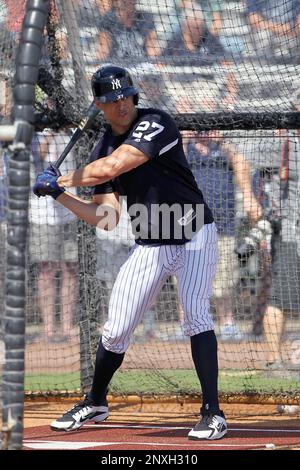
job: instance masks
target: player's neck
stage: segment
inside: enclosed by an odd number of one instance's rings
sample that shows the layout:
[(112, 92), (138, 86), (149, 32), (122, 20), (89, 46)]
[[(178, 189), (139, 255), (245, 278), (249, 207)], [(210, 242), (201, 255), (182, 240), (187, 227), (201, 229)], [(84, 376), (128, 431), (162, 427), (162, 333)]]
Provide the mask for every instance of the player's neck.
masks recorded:
[(116, 136), (125, 134), (131, 127), (133, 122), (134, 122), (137, 117), (137, 110), (135, 110), (135, 112), (130, 121), (125, 124), (121, 124), (114, 122), (110, 122), (110, 124), (112, 131), (113, 135), (117, 135)]
[(129, 126), (117, 126), (113, 124), (110, 124), (112, 132), (113, 135), (118, 136), (125, 134), (129, 129), (130, 128), (130, 124)]

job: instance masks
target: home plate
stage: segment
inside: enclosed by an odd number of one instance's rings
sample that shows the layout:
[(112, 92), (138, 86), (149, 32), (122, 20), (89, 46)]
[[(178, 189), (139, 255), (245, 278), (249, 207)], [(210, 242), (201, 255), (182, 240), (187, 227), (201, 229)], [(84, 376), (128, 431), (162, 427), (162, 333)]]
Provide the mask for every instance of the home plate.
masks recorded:
[(77, 442), (71, 441), (73, 442), (59, 441), (42, 441), (44, 440), (34, 441), (26, 440), (23, 442), (23, 446), (28, 448), (44, 450), (76, 450), (80, 449), (112, 445), (117, 443), (114, 442)]

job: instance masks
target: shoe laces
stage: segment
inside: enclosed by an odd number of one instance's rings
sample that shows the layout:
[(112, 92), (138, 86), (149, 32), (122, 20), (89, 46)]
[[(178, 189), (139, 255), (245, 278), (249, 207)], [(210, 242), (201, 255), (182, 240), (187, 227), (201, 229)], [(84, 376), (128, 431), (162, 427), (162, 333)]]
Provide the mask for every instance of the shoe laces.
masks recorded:
[(210, 425), (214, 426), (214, 427), (218, 425), (219, 423), (219, 422), (216, 415), (213, 415), (211, 419)]
[(75, 413), (79, 411), (84, 407), (91, 406), (93, 406), (93, 404), (89, 398), (87, 397), (85, 397), (85, 398), (76, 404), (66, 412), (69, 413)]
[(208, 427), (213, 428), (218, 428), (218, 427), (220, 423), (217, 417), (222, 418), (224, 417), (220, 414), (212, 413), (211, 412), (203, 415), (202, 418), (201, 422), (206, 424)]
[(201, 421), (203, 421), (207, 424), (210, 424), (212, 422), (215, 415), (212, 413), (205, 413), (202, 417)]

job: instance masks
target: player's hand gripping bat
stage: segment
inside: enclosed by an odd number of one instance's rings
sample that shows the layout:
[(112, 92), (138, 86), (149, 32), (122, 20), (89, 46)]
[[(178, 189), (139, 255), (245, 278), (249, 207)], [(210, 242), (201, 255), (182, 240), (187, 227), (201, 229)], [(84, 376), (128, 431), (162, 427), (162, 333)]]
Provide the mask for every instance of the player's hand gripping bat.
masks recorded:
[[(48, 194), (56, 199), (63, 191), (64, 193), (64, 188), (58, 188), (56, 182), (57, 177), (60, 176), (59, 168), (60, 166), (76, 143), (82, 135), (89, 127), (99, 112), (94, 103), (92, 103), (88, 109), (85, 117), (82, 119), (66, 147), (55, 163), (51, 164), (44, 172), (43, 174), (37, 176), (37, 180), (33, 188), (33, 191), (38, 197), (47, 195)], [(56, 177), (55, 182), (46, 181), (45, 176), (49, 179), (49, 175)], [(50, 187), (52, 183), (53, 187)], [(52, 190), (49, 192), (50, 188)]]

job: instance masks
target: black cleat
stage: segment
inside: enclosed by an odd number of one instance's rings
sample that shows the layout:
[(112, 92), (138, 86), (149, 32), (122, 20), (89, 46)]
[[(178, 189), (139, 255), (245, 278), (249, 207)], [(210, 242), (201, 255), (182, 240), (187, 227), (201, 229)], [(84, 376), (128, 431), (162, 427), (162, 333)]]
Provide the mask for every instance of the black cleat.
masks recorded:
[(189, 432), (188, 437), (191, 440), (205, 439), (212, 440), (221, 439), (227, 432), (227, 424), (223, 412), (219, 411), (214, 413), (210, 411), (203, 414), (201, 418), (193, 429)]
[(59, 418), (53, 421), (50, 426), (52, 430), (57, 431), (71, 431), (79, 429), (80, 427), (89, 422), (99, 422), (103, 421), (108, 418), (109, 413), (107, 401), (102, 405), (94, 405), (92, 401), (86, 396), (85, 399), (78, 403), (73, 408), (69, 410)]

